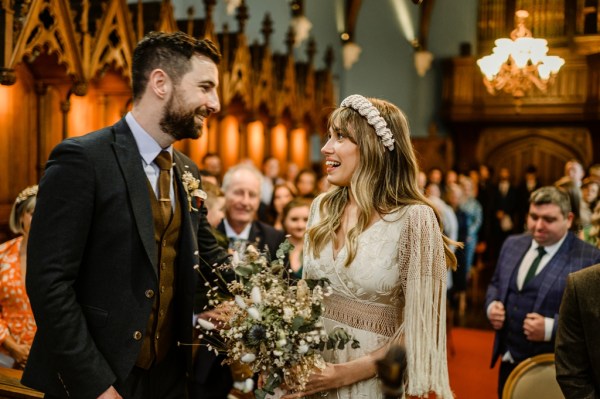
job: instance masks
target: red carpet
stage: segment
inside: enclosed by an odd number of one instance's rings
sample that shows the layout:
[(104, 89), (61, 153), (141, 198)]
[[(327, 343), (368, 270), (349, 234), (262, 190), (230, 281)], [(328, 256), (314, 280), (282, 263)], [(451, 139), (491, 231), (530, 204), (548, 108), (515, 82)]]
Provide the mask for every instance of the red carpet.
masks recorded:
[[(492, 330), (479, 330), (453, 327), (448, 338), (448, 359), (450, 383), (457, 399), (493, 399), (497, 397), (498, 362), (494, 369), (489, 368), (493, 344), (494, 334)], [(450, 349), (452, 342), (454, 347), (454, 356)]]

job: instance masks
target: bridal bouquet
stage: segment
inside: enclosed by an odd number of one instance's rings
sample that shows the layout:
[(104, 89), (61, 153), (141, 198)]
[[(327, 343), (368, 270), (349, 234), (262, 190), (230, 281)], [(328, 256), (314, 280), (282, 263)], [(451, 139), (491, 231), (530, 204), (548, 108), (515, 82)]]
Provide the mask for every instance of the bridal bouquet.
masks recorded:
[[(226, 306), (228, 313), (227, 322), (217, 330), (215, 324), (210, 321), (199, 319), (199, 325), (203, 332), (200, 337), (209, 342), (208, 349), (227, 354), (225, 363), (241, 362), (263, 377), (264, 387), (255, 391), (255, 398), (262, 399), (283, 384), (290, 390), (303, 390), (311, 373), (326, 366), (320, 354), (323, 349), (344, 348), (347, 343), (357, 349), (360, 344), (341, 328), (327, 334), (320, 320), (323, 309), (323, 298), (329, 294), (328, 280), (291, 280), (285, 270), (284, 260), (293, 246), (286, 240), (277, 251), (277, 259), (270, 261), (252, 245), (248, 245), (242, 254), (234, 253), (232, 263), (213, 268), (213, 279), (205, 277), (210, 306)], [(223, 277), (232, 270), (235, 276), (230, 282)]]

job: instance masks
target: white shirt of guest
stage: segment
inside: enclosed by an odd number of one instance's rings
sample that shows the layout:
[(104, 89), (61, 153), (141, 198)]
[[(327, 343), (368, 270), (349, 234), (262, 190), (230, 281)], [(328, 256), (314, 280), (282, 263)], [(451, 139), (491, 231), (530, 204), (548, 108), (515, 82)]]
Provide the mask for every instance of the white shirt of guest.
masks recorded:
[[(137, 145), (137, 147), (142, 159), (142, 165), (145, 173), (158, 199), (158, 178), (160, 171), (159, 167), (154, 161), (160, 152), (164, 150), (169, 152), (173, 158), (173, 146), (171, 145), (164, 149), (143, 129), (135, 119), (130, 111), (128, 112), (125, 119), (132, 133)], [(170, 195), (172, 207), (174, 208), (175, 204), (174, 186), (171, 183), (170, 191)], [(173, 182), (173, 169), (171, 169), (171, 182)]]
[[(526, 276), (531, 265), (538, 255), (538, 251), (537, 249), (540, 245), (533, 239), (529, 249), (526, 253), (519, 267), (517, 278), (517, 288), (521, 291)], [(567, 233), (556, 243), (550, 246), (544, 246), (545, 253), (540, 262), (536, 270), (536, 276), (541, 272), (556, 253), (564, 241), (568, 233)]]
[(228, 222), (226, 217), (225, 219), (224, 217), (223, 221), (225, 229), (225, 233), (228, 238), (231, 239), (244, 240), (248, 241), (249, 240), (250, 232), (252, 225), (252, 223), (248, 223), (247, 225), (239, 234), (235, 232), (235, 231)]

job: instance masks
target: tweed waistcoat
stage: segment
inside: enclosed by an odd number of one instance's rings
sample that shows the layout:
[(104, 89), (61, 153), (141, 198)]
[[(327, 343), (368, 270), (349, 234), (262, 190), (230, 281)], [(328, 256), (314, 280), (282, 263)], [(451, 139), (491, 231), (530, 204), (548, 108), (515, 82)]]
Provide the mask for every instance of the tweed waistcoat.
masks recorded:
[(146, 297), (154, 297), (152, 309), (148, 321), (140, 352), (135, 366), (147, 369), (163, 360), (169, 351), (172, 344), (174, 317), (173, 301), (175, 294), (176, 271), (175, 263), (177, 255), (182, 216), (177, 185), (175, 185), (175, 207), (169, 223), (165, 226), (158, 201), (150, 184), (148, 183), (149, 192), (154, 223), (154, 236), (158, 250), (157, 268), (158, 272), (158, 288), (157, 292), (150, 290), (146, 291)]

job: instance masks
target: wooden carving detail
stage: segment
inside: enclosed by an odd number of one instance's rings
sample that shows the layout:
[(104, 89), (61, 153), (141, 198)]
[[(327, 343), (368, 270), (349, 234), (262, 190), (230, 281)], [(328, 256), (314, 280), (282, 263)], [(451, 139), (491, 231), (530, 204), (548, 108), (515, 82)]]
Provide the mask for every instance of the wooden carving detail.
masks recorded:
[[(265, 111), (272, 123), (277, 123), (285, 113), (294, 125), (310, 119), (313, 125), (318, 126), (322, 118), (321, 108), (333, 105), (333, 87), (331, 79), (331, 51), (327, 56), (327, 67), (319, 72), (312, 66), (316, 47), (313, 39), (307, 47), (308, 62), (296, 62), (293, 55), (294, 33), (290, 28), (286, 38), (287, 53), (283, 54), (272, 54), (269, 43), (272, 30), (272, 22), (269, 15), (265, 16), (262, 31), (265, 43), (249, 45), (244, 31), (249, 15), (244, 1), (238, 9), (236, 18), (239, 25), (238, 32), (230, 33), (226, 25), (220, 34), (215, 33), (212, 15), (216, 0), (204, 0), (205, 19), (193, 19), (193, 9), (188, 12), (188, 19), (177, 24), (174, 18), (172, 2), (168, 0), (128, 4), (126, 0), (23, 0), (19, 2), (1, 0), (0, 23), (4, 40), (0, 60), (0, 84), (12, 84), (16, 81), (15, 66), (24, 61), (33, 62), (41, 53), (56, 54), (56, 61), (65, 68), (64, 83), (72, 86), (68, 93), (86, 95), (88, 82), (102, 76), (111, 67), (126, 80), (130, 79), (130, 64), (135, 43), (145, 34), (152, 30), (173, 31), (181, 29), (202, 37), (211, 38), (220, 48), (224, 58), (220, 67), (221, 93), (224, 115), (230, 103), (237, 99), (250, 120)], [(44, 74), (44, 68), (38, 68), (39, 73)]]
[(236, 20), (238, 20), (239, 28), (237, 33), (225, 33), (217, 35), (222, 46), (223, 57), (222, 68), (220, 68), (221, 92), (221, 101), (225, 110), (235, 97), (241, 100), (246, 108), (250, 107), (251, 103), (251, 59), (250, 50), (247, 44), (245, 35), (243, 30), (248, 17), (247, 9), (244, 2), (237, 8)]
[(98, 72), (102, 73), (111, 66), (122, 74), (122, 76), (128, 79), (130, 78), (130, 65), (136, 40), (131, 21), (131, 17), (125, 0), (110, 0), (104, 12), (102, 20), (90, 47), (91, 49), (91, 54), (86, 54), (86, 45), (83, 49), (86, 61), (86, 78), (91, 79), (95, 77)]
[(260, 114), (261, 109), (268, 110), (272, 110), (272, 104), (275, 100), (271, 94), (273, 91), (273, 60), (270, 45), (270, 37), (272, 33), (272, 21), (269, 13), (264, 16), (261, 30), (264, 40), (264, 44), (253, 43), (250, 47), (252, 56), (251, 60), (252, 78), (252, 96), (251, 111), (253, 118)]
[(17, 40), (7, 67), (12, 69), (25, 58), (31, 63), (46, 48), (49, 54), (56, 53), (59, 63), (65, 66), (67, 74), (76, 82), (85, 81), (84, 68), (79, 47), (79, 41), (71, 15), (68, 0), (34, 0), (25, 20), (23, 28)]
[(274, 104), (275, 117), (280, 118), (287, 110), (295, 121), (297, 121), (297, 107), (294, 105), (297, 104), (296, 89), (295, 67), (293, 54), (294, 36), (294, 31), (290, 28), (286, 37), (287, 54), (275, 54), (274, 59), (275, 95), (277, 100)]

